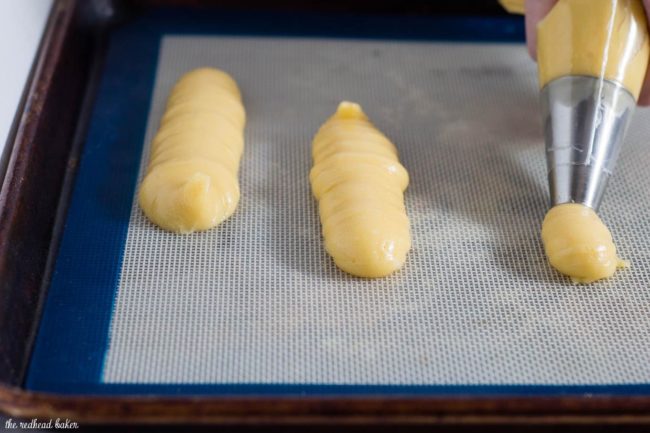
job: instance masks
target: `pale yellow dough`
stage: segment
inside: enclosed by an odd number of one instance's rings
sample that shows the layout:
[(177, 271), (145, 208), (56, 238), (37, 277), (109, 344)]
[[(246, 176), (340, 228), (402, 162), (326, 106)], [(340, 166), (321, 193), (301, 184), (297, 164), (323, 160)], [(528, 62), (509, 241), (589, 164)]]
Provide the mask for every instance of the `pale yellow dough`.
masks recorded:
[(211, 68), (199, 68), (182, 76), (172, 90), (158, 131), (152, 142), (151, 154), (147, 172), (139, 191), (139, 204), (146, 216), (159, 227), (174, 232), (185, 233), (212, 228), (227, 219), (236, 209), (239, 199), (238, 170), (244, 144), (245, 113), (238, 87), (234, 80), (225, 72)]
[(525, 0), (499, 0), (499, 2), (509, 13), (518, 14), (525, 14)]
[[(645, 76), (650, 54), (650, 45), (645, 11), (642, 0), (559, 0), (543, 20), (538, 23), (537, 50), (540, 88), (544, 86), (555, 79), (570, 75), (585, 75), (615, 81), (623, 85), (637, 98), (640, 92)], [(525, 13), (525, 0), (498, 0), (511, 13)]]
[(580, 204), (562, 204), (551, 209), (545, 217), (542, 228), (542, 238), (547, 256), (552, 266), (560, 272), (570, 277), (575, 283), (589, 283), (612, 276), (618, 268), (629, 266), (626, 262), (619, 258), (609, 230), (603, 223), (593, 209)]
[(637, 99), (645, 77), (650, 51), (646, 17), (642, 0), (560, 0), (538, 26), (538, 59), (540, 82), (542, 87), (554, 79), (568, 75), (585, 75), (604, 78), (623, 84)]
[(319, 210), (326, 249), (339, 268), (355, 276), (373, 278), (386, 276), (398, 270), (404, 263), (411, 246), (410, 227), (404, 204), (403, 193), (409, 182), (408, 173), (399, 162), (396, 148), (386, 137), (372, 125), (358, 104), (343, 101), (333, 116), (320, 128), (313, 141), (313, 155), (314, 165), (309, 175), (313, 193), (319, 201)]

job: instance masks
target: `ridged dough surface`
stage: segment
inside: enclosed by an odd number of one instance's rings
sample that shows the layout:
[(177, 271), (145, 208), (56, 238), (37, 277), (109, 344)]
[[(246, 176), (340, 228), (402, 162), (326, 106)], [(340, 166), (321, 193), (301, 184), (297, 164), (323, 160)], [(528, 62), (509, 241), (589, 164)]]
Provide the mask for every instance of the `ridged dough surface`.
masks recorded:
[(355, 276), (373, 278), (386, 276), (398, 270), (404, 263), (411, 246), (410, 227), (404, 204), (403, 193), (408, 185), (409, 177), (405, 168), (400, 164), (396, 148), (391, 141), (373, 126), (358, 104), (343, 101), (333, 116), (322, 125), (314, 139), (312, 148), (314, 165), (310, 173), (312, 192), (319, 202), (319, 212), (326, 249), (339, 268)]
[(570, 203), (553, 207), (547, 214), (544, 220), (542, 228), (542, 238), (547, 256), (552, 266), (560, 272), (570, 277), (575, 283), (590, 283), (605, 278), (611, 277), (618, 268), (629, 266), (626, 262), (619, 258), (610, 232), (593, 209), (583, 205)]
[(226, 73), (212, 68), (200, 68), (187, 73), (179, 79), (172, 90), (159, 129), (152, 142), (151, 154), (146, 174), (139, 191), (139, 204), (144, 213), (153, 223), (166, 230), (183, 233), (209, 229), (221, 223), (235, 212), (239, 199), (238, 170), (244, 144), (245, 113), (237, 83)]

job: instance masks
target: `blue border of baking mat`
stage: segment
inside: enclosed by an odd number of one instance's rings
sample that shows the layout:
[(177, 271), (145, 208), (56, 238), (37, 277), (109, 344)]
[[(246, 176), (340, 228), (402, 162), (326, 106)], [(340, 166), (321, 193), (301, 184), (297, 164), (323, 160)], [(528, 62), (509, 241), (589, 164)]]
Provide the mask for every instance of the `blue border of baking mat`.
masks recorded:
[(81, 394), (270, 395), (549, 395), (594, 393), (626, 395), (650, 393), (650, 385), (539, 386), (535, 385), (467, 385), (463, 386), (421, 385), (233, 384), (101, 384), (103, 364), (108, 345), (109, 327), (121, 266), (152, 92), (157, 67), (160, 39), (167, 34), (204, 34), (357, 38), (365, 39), (523, 42), (524, 29), (522, 19), (514, 17), (471, 18), (467, 17), (377, 16), (340, 14), (201, 12), (179, 9), (164, 9), (152, 12), (112, 32), (102, 78), (69, 207), (56, 263), (52, 277), (26, 379), (26, 388), (31, 390)]

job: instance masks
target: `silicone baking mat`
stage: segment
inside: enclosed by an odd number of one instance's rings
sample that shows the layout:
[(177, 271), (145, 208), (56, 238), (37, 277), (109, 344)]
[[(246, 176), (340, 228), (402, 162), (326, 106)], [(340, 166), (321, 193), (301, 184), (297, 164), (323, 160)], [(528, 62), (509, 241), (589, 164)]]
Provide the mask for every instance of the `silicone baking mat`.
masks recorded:
[[(638, 111), (601, 213), (611, 227), (621, 253), (633, 266), (610, 280), (587, 286), (574, 286), (547, 266), (539, 239), (539, 227), (548, 203), (535, 67), (521, 44), (378, 39), (367, 37), (196, 34), (168, 31), (161, 20), (144, 21), (161, 30), (159, 37), (137, 37), (126, 31), (115, 35), (80, 169), (28, 378), (28, 388), (62, 392), (205, 393), (555, 394), (576, 392), (641, 393), (650, 389), (650, 247), (650, 146), (650, 111)], [(239, 83), (247, 112), (246, 145), (240, 172), (241, 202), (234, 216), (215, 230), (183, 236), (167, 233), (150, 224), (138, 208), (134, 195), (171, 86), (185, 72), (200, 66), (215, 66), (230, 72)], [(412, 179), (405, 200), (412, 226), (413, 248), (403, 269), (387, 279), (367, 280), (350, 277), (337, 269), (323, 248), (316, 206), (309, 189), (310, 145), (315, 131), (343, 99), (360, 102), (376, 125), (395, 142)], [(150, 50), (159, 47), (149, 70), (123, 52)], [(507, 40), (521, 28), (504, 19), (500, 37)], [(468, 32), (478, 39), (483, 27)]]

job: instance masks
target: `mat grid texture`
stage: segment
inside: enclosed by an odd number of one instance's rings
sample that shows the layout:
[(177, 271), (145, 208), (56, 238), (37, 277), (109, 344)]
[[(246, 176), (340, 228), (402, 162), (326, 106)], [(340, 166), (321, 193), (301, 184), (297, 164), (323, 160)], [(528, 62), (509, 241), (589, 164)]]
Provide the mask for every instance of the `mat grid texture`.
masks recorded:
[[(103, 374), (103, 382), (198, 384), (225, 383), (458, 385), (497, 384), (621, 384), (650, 383), (650, 148), (650, 110), (638, 111), (600, 214), (612, 231), (622, 256), (633, 263), (613, 279), (588, 286), (575, 286), (548, 268), (539, 238), (539, 227), (548, 203), (535, 67), (522, 46), (514, 45), (193, 36), (171, 36), (163, 38), (145, 141), (140, 177), (148, 159), (148, 145), (158, 126), (169, 90), (183, 73), (199, 66), (214, 66), (228, 71), (239, 82), (247, 112), (246, 145), (240, 172), (241, 200), (235, 215), (215, 230), (183, 236), (163, 232), (146, 220), (134, 200)], [(413, 248), (403, 269), (391, 277), (374, 280), (355, 279), (338, 270), (323, 248), (316, 204), (309, 187), (311, 138), (341, 100), (360, 102), (377, 127), (393, 140), (412, 179), (405, 197), (412, 228)]]

